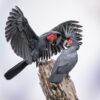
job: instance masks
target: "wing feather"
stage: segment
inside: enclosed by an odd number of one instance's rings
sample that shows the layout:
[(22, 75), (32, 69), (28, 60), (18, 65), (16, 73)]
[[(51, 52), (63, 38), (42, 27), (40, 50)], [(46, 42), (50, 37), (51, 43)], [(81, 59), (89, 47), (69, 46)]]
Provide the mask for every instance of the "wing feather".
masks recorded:
[[(83, 38), (81, 38), (82, 36), (80, 33), (82, 32), (82, 28), (81, 30), (82, 26), (78, 24), (79, 22), (78, 21), (70, 20), (71, 21), (67, 21), (62, 23), (58, 25), (48, 32), (42, 35), (41, 38), (44, 38), (46, 41), (45, 45), (49, 45), (47, 44), (51, 45), (48, 47), (48, 46), (44, 48), (44, 50), (48, 49), (48, 50), (49, 58), (54, 55), (58, 54), (60, 52), (64, 49), (65, 49), (65, 46), (63, 45), (65, 40), (67, 39), (66, 36), (68, 34), (74, 34), (75, 37), (74, 38), (79, 41)], [(47, 40), (48, 35), (52, 34), (53, 33), (57, 34), (58, 38), (56, 42), (57, 43), (52, 43)], [(43, 53), (43, 56), (48, 56), (47, 54), (44, 55)]]
[[(39, 38), (31, 28), (29, 25), (27, 20), (24, 16), (22, 11), (16, 6), (15, 9), (14, 7), (10, 13), (10, 17), (9, 15), (7, 22), (6, 21), (5, 34), (7, 41), (10, 41), (12, 48), (16, 54), (24, 59), (29, 63), (32, 63), (32, 58), (31, 53), (35, 46), (32, 45), (36, 43), (37, 40), (37, 43)], [(34, 43), (29, 42), (31, 41)]]

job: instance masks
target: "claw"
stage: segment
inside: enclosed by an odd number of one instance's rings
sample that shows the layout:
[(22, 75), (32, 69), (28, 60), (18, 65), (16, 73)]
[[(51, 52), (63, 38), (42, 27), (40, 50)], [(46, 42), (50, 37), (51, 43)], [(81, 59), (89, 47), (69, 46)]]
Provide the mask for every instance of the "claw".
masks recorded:
[(49, 64), (48, 63), (48, 61), (46, 60), (44, 61), (40, 61), (38, 62), (38, 66), (45, 65)]

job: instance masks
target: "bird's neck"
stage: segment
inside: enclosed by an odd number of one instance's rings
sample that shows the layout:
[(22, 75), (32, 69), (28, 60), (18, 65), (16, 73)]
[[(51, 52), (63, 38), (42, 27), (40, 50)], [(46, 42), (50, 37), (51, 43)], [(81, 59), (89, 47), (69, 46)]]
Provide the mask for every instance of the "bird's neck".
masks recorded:
[(73, 45), (67, 49), (69, 53), (70, 52), (74, 52), (78, 50), (79, 49), (79, 45)]

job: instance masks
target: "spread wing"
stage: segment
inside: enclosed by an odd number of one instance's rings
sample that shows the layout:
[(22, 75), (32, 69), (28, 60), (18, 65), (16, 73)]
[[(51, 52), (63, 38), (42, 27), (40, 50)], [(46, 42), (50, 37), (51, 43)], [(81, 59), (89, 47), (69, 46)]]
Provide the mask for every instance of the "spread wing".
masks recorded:
[(60, 24), (52, 29), (52, 31), (56, 31), (61, 33), (61, 36), (65, 37), (67, 34), (74, 34), (75, 38), (79, 41), (83, 38), (80, 38), (83, 36), (80, 34), (82, 31), (83, 30), (79, 28), (83, 27), (77, 23), (80, 23), (78, 21), (70, 20), (71, 21), (67, 21)]
[(10, 41), (12, 48), (16, 54), (24, 59), (30, 63), (32, 62), (32, 59), (31, 52), (35, 47), (37, 40), (38, 42), (38, 38), (39, 38), (31, 28), (29, 25), (27, 20), (24, 16), (21, 10), (16, 6), (10, 13), (10, 14), (6, 23), (5, 34), (7, 41)]
[[(44, 38), (46, 42), (45, 41), (46, 48), (44, 48), (44, 50), (42, 54), (42, 57), (47, 59), (51, 57), (53, 55), (55, 55), (60, 52), (64, 49), (65, 49), (64, 42), (66, 39), (66, 35), (70, 34), (74, 34), (74, 38), (79, 41), (83, 38), (80, 38), (83, 36), (79, 33), (82, 32), (81, 28), (82, 26), (78, 24), (78, 21), (67, 21), (65, 22), (60, 24), (48, 32), (42, 35), (41, 38)], [(52, 43), (47, 40), (47, 37), (52, 34), (54, 33), (57, 34), (57, 38), (58, 36), (56, 43)]]

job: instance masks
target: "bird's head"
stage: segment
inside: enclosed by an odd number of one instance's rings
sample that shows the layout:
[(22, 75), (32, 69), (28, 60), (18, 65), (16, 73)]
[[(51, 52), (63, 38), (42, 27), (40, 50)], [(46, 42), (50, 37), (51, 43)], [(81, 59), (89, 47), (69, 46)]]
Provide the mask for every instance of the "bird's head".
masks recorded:
[(82, 41), (82, 35), (78, 33), (73, 33), (75, 34), (68, 34), (66, 35), (66, 39), (64, 43), (64, 47), (65, 46), (68, 48), (74, 45), (80, 46), (82, 44), (81, 39)]
[(74, 45), (79, 47), (82, 43), (82, 42), (75, 39), (71, 37), (72, 38), (67, 38), (64, 43), (64, 47), (65, 46), (68, 48), (72, 46), (74, 46)]
[(56, 31), (51, 31), (49, 35), (47, 36), (47, 40), (52, 43), (54, 43), (58, 41), (60, 36), (60, 33)]

